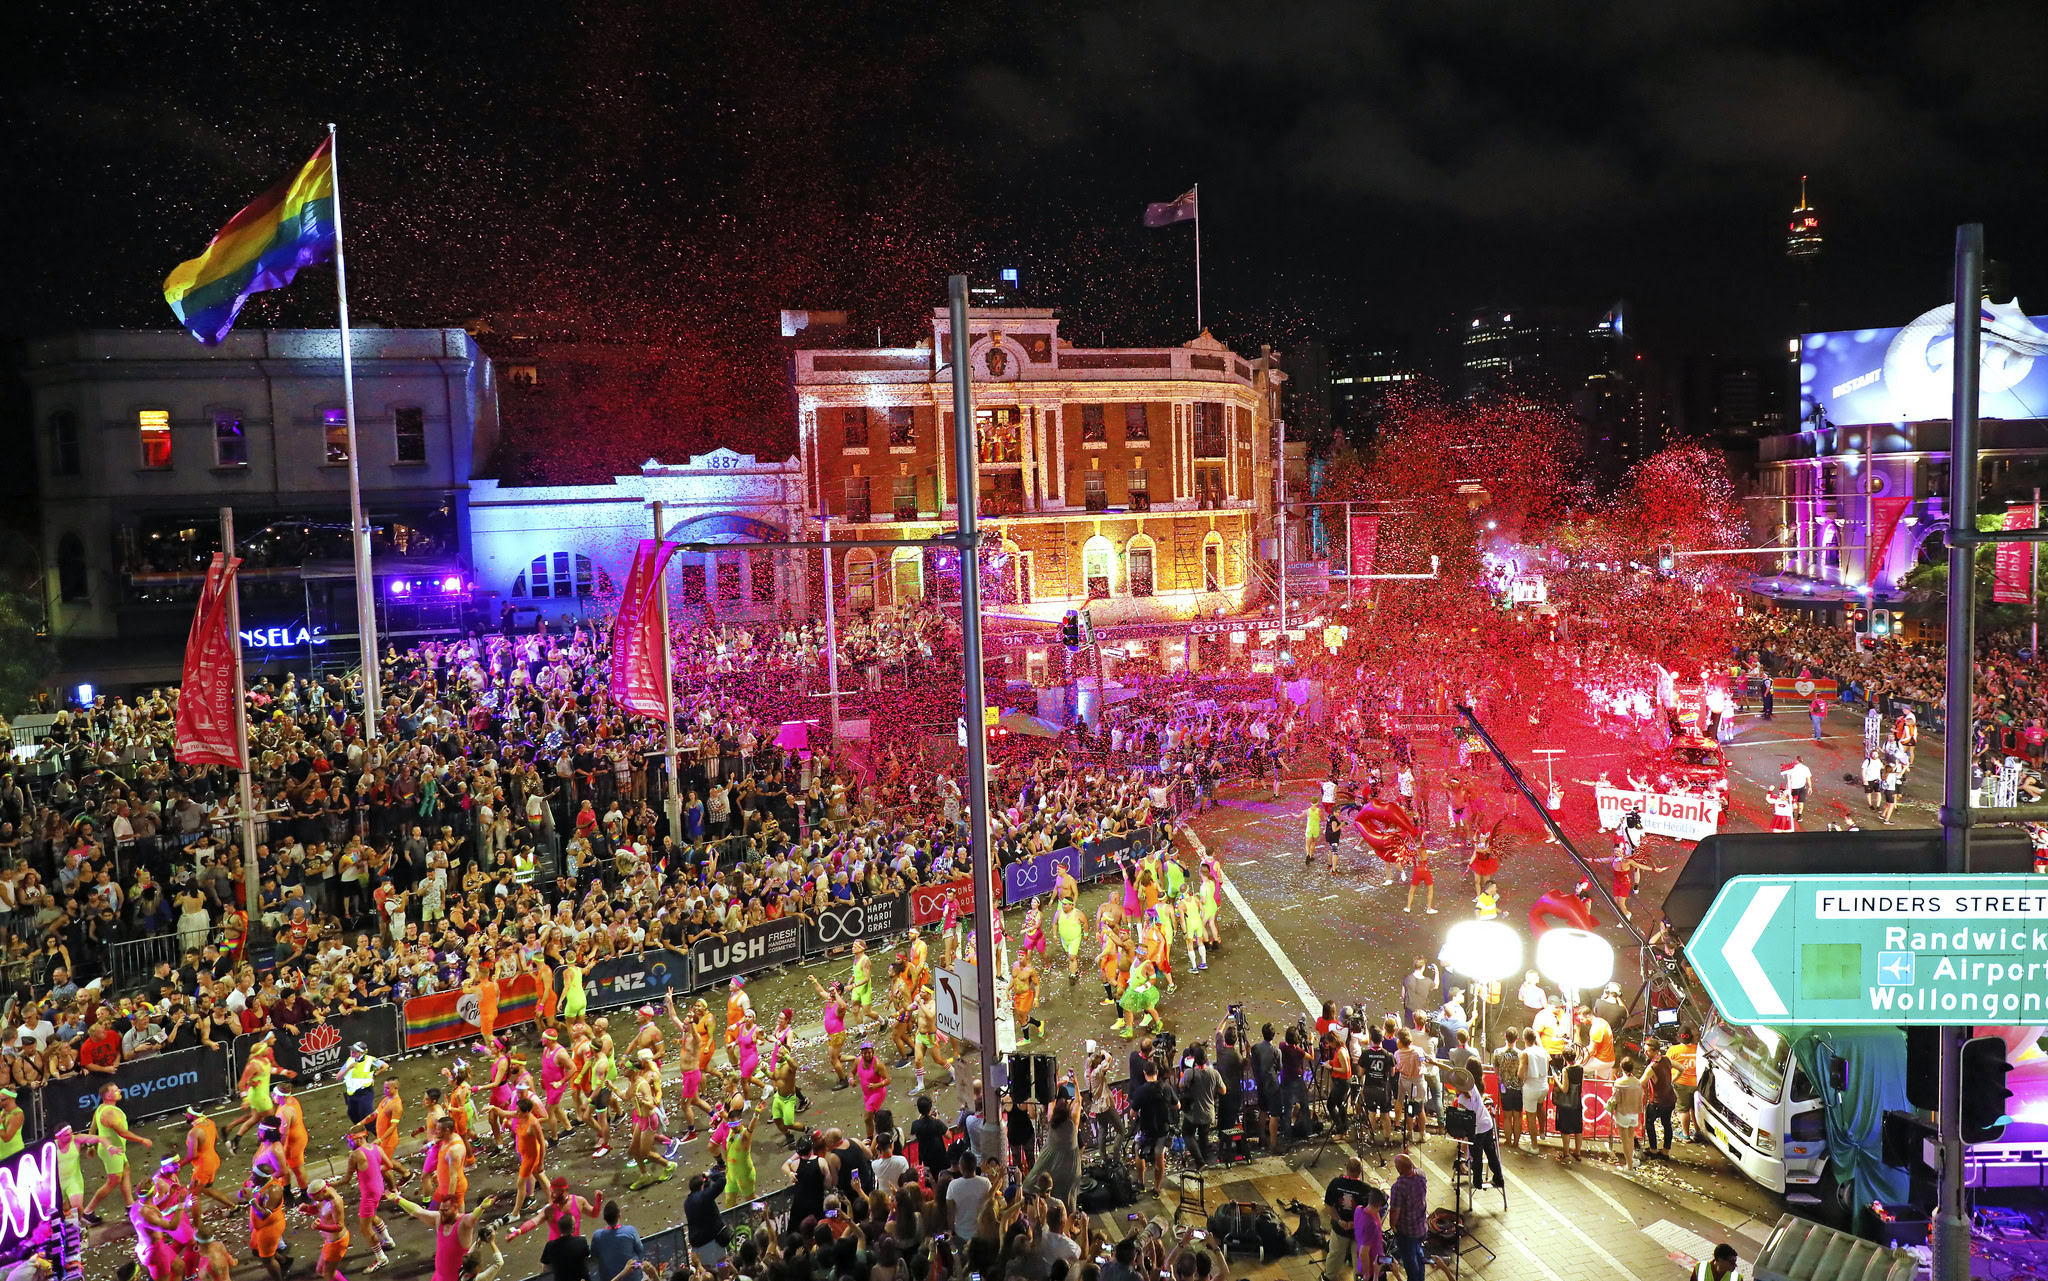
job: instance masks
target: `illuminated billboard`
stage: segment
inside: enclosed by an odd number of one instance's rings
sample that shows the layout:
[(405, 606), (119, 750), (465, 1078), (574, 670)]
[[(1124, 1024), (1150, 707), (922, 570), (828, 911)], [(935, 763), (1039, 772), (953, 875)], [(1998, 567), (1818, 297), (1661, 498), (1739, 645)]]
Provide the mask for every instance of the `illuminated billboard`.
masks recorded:
[[(1930, 310), (1904, 327), (1804, 334), (1800, 367), (1802, 427), (1817, 428), (1816, 409), (1833, 425), (1859, 425), (1948, 419), (1952, 401), (1953, 306)], [(1982, 313), (1983, 352), (1981, 365), (1980, 414), (1987, 418), (2014, 419), (2048, 418), (2048, 319), (2028, 316), (2013, 302), (1983, 304)]]

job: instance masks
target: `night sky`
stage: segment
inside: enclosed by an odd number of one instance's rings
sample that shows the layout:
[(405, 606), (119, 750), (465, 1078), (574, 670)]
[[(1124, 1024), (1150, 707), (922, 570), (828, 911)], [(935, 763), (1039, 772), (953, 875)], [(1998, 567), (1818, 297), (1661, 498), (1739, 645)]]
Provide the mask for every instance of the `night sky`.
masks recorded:
[[(1781, 238), (1804, 171), (1825, 226), (1816, 315), (1821, 327), (1898, 324), (1944, 299), (1955, 222), (1979, 218), (2023, 305), (2048, 311), (2042, 232), (2048, 114), (2048, 7), (2001, 1), (1915, 6), (1742, 3), (1218, 4), (1141, 0), (1115, 5), (500, 3), (50, 5), (24, 8), (10, 82), (9, 179), (0, 192), (11, 248), (0, 333), (29, 336), (79, 325), (169, 325), (160, 280), (247, 200), (301, 162), (335, 119), (355, 311), (392, 324), (449, 323), (487, 312), (506, 330), (668, 344), (695, 369), (731, 371), (702, 413), (765, 425), (781, 395), (770, 339), (778, 307), (849, 307), (857, 324), (906, 341), (951, 269), (1025, 268), (1083, 343), (1183, 342), (1193, 332), (1190, 228), (1142, 229), (1141, 208), (1201, 182), (1208, 323), (1240, 348), (1352, 327), (1428, 332), (1472, 305), (1631, 306), (1639, 336), (1665, 353), (1780, 350), (1794, 296)], [(252, 304), (242, 323), (331, 323), (331, 276), (323, 269)]]

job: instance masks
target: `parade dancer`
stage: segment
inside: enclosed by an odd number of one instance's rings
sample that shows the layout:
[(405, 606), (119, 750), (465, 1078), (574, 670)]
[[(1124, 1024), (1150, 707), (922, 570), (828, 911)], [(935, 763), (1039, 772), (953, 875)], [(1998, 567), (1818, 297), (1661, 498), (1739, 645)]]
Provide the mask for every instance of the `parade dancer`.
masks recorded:
[(372, 1114), (375, 1138), (388, 1163), (395, 1161), (399, 1136), (398, 1125), (404, 1114), (404, 1107), (397, 1080), (386, 1080), (383, 1094)]
[(181, 1158), (173, 1156), (162, 1159), (151, 1184), (146, 1201), (168, 1220), (174, 1214), (179, 1215), (170, 1233), (170, 1241), (176, 1252), (182, 1274), (190, 1278), (197, 1270), (200, 1260), (195, 1238), (197, 1223), (196, 1193), (179, 1181), (178, 1172), (183, 1163)]
[[(683, 1066), (679, 1074), (678, 1092), (684, 1113), (685, 1127), (681, 1142), (688, 1143), (696, 1138), (695, 1118), (699, 1110), (704, 1074), (700, 1066), (704, 1058), (695, 1020), (685, 1020), (678, 1015), (672, 990), (666, 997), (667, 1012), (681, 1034), (680, 1061)], [(708, 1120), (709, 1110), (705, 1107), (705, 1112)]]
[(1484, 891), (1484, 886), (1496, 876), (1499, 864), (1493, 843), (1499, 828), (1498, 821), (1492, 830), (1476, 837), (1473, 851), (1467, 866), (1473, 877), (1476, 900)]
[[(872, 1004), (872, 964), (863, 941), (856, 940), (852, 948), (853, 958), (851, 976), (845, 986), (846, 999), (863, 1020), (874, 1020), (876, 1016)], [(947, 960), (950, 966), (951, 960), (950, 953)], [(952, 898), (948, 894), (948, 905)]]
[[(794, 1009), (785, 1006), (778, 1014), (777, 1026), (772, 1038), (767, 1064), (771, 1073), (784, 1058), (794, 1058)], [(796, 1100), (796, 1108), (799, 1113), (807, 1112), (812, 1105), (798, 1084), (793, 1087)]]
[(238, 1152), (242, 1136), (270, 1116), (276, 1108), (272, 1096), (272, 1082), (275, 1075), (293, 1079), (297, 1073), (277, 1068), (274, 1059), (275, 1032), (268, 1032), (252, 1046), (239, 1081), (244, 1113), (229, 1138), (230, 1150)]
[(1067, 957), (1070, 988), (1079, 983), (1078, 956), (1086, 930), (1086, 920), (1073, 899), (1063, 896), (1059, 899), (1054, 918), (1054, 930)]
[(272, 1281), (284, 1281), (291, 1271), (292, 1261), (291, 1253), (284, 1245), (286, 1190), (279, 1162), (262, 1162), (259, 1152), (259, 1168), (244, 1185), (242, 1194), (248, 1205), (251, 1250), (264, 1266)]
[(1429, 854), (1426, 844), (1418, 840), (1408, 846), (1412, 863), (1409, 887), (1404, 912), (1412, 913), (1416, 889), (1426, 887), (1425, 914), (1437, 914), (1439, 910), (1434, 907), (1434, 880), (1429, 861)]
[(203, 1224), (201, 1229), (195, 1232), (194, 1243), (198, 1250), (200, 1262), (200, 1270), (195, 1281), (230, 1281), (232, 1272), (238, 1262), (223, 1243), (203, 1229)]
[[(737, 1069), (741, 1061), (741, 1049), (739, 1043), (739, 1031), (743, 1023), (751, 1025), (752, 1014), (750, 998), (746, 991), (743, 977), (736, 975), (730, 979), (727, 1001), (724, 1046), (729, 1066)], [(748, 1048), (752, 1050), (751, 1037)]]
[(500, 1124), (500, 1116), (510, 1116), (515, 1097), (513, 1056), (504, 1041), (488, 1037), (482, 1044), (490, 1050), (492, 1058), (487, 1094), (487, 1106), (478, 1109), (489, 1117), (491, 1139), (494, 1146), (502, 1145), (504, 1134)]
[(1206, 969), (1206, 947), (1201, 907), (1201, 897), (1199, 891), (1191, 891), (1182, 894), (1176, 901), (1180, 916), (1180, 924), (1186, 947), (1191, 972), (1199, 972)]
[(631, 1084), (633, 1136), (626, 1164), (632, 1168), (660, 1165), (660, 1172), (645, 1175), (630, 1186), (636, 1191), (659, 1181), (666, 1181), (673, 1173), (673, 1162), (655, 1151), (656, 1141), (661, 1135), (664, 1119), (661, 1109), (661, 1085), (659, 1069), (651, 1052), (643, 1050), (633, 1067)]
[(132, 1206), (136, 1200), (126, 1146), (133, 1142), (145, 1149), (153, 1148), (153, 1142), (129, 1130), (126, 1114), (118, 1105), (124, 1093), (119, 1085), (109, 1082), (101, 1087), (92, 1120), (93, 1129), (98, 1138), (98, 1154), (106, 1175), (104, 1183), (84, 1208), (85, 1217), (90, 1220), (99, 1203), (117, 1187), (121, 1189), (126, 1204)]
[(566, 1217), (570, 1222), (572, 1235), (583, 1236), (582, 1219), (586, 1213), (594, 1217), (602, 1213), (603, 1194), (599, 1191), (592, 1200), (570, 1192), (568, 1179), (556, 1176), (550, 1183), (547, 1202), (531, 1218), (507, 1231), (508, 1242), (540, 1226), (546, 1226), (550, 1242), (561, 1237), (560, 1223)]
[(560, 1045), (558, 1031), (551, 1027), (542, 1032), (541, 1084), (544, 1107), (544, 1122), (550, 1131), (550, 1141), (558, 1141), (568, 1129), (568, 1120), (562, 1099), (567, 1091), (571, 1065), (570, 1056)]
[[(358, 1128), (344, 1137), (350, 1151), (348, 1169), (356, 1175), (358, 1194), (358, 1221), (375, 1248), (375, 1258), (367, 1271), (377, 1271), (388, 1264), (388, 1250), (395, 1248), (387, 1228), (378, 1215), (387, 1187), (387, 1164), (383, 1151)], [(405, 1171), (393, 1166), (390, 1173), (403, 1178)]]
[(496, 1198), (488, 1196), (482, 1199), (474, 1212), (464, 1213), (460, 1206), (443, 1202), (435, 1208), (423, 1207), (394, 1194), (387, 1194), (401, 1210), (432, 1229), (434, 1234), (434, 1257), (432, 1281), (462, 1281), (465, 1260), (477, 1238), (479, 1221)]
[(70, 1126), (63, 1126), (54, 1134), (59, 1187), (66, 1216), (81, 1233), (85, 1224), (97, 1225), (102, 1221), (98, 1215), (87, 1212), (82, 1157), (87, 1148), (100, 1146), (101, 1141), (97, 1136), (76, 1134)]
[[(597, 1130), (597, 1144), (592, 1154), (593, 1159), (600, 1159), (611, 1152), (611, 1121), (616, 1102), (615, 1096), (616, 1064), (610, 1050), (609, 1037), (593, 1042), (589, 1053), (586, 1069), (588, 1102), (584, 1114)], [(682, 1061), (687, 1064), (693, 1061), (686, 1055)]]
[(183, 1113), (189, 1123), (184, 1165), (190, 1168), (192, 1189), (195, 1194), (206, 1196), (225, 1208), (235, 1208), (235, 1204), (213, 1186), (221, 1163), (217, 1149), (218, 1130), (215, 1124), (203, 1111), (188, 1106)]
[[(467, 1168), (470, 1163), (468, 1145), (456, 1131), (454, 1117), (445, 1115), (436, 1122), (434, 1154), (431, 1164), (434, 1173), (435, 1195), (434, 1202), (442, 1210), (459, 1214), (465, 1203), (468, 1189)], [(479, 1208), (488, 1203), (493, 1198), (485, 1197)]]
[(759, 1070), (761, 1062), (757, 1039), (758, 1031), (752, 1010), (748, 1007), (737, 1025), (728, 1029), (730, 1041), (729, 1049), (736, 1049), (739, 1078), (739, 1089), (743, 1096), (751, 1099), (755, 1091), (755, 1075)]
[(759, 1107), (749, 1107), (745, 1098), (739, 1098), (731, 1104), (732, 1111), (745, 1120), (729, 1120), (726, 1141), (726, 1195), (728, 1208), (735, 1209), (753, 1200), (756, 1193), (756, 1173), (752, 1150), (755, 1130), (760, 1114)]
[(715, 1084), (723, 1078), (712, 1066), (717, 1043), (716, 1036), (716, 1022), (707, 1000), (700, 997), (694, 1002), (691, 1016), (698, 1043), (697, 1068), (703, 1083)]
[(282, 1133), (282, 1150), (284, 1163), (301, 1200), (305, 1198), (308, 1186), (304, 1166), (304, 1159), (310, 1136), (305, 1126), (303, 1110), (298, 1100), (281, 1085), (273, 1085), (273, 1092), (276, 1098), (276, 1118)]
[(795, 1128), (797, 1124), (797, 1068), (794, 1055), (779, 1057), (771, 1063), (769, 1074), (771, 1093), (771, 1119), (780, 1132), (786, 1144), (793, 1148), (800, 1132)]
[(315, 1216), (315, 1227), (321, 1237), (321, 1248), (316, 1265), (316, 1274), (324, 1281), (347, 1281), (339, 1267), (351, 1244), (345, 1207), (339, 1194), (324, 1180), (317, 1180), (306, 1189), (307, 1204), (305, 1208)]
[(1025, 953), (1035, 953), (1041, 962), (1046, 958), (1048, 951), (1048, 942), (1043, 926), (1042, 913), (1038, 897), (1034, 896), (1028, 904), (1024, 919), (1019, 953), (1020, 961)]
[(637, 1061), (643, 1051), (652, 1055), (658, 1063), (664, 1047), (662, 1033), (658, 1025), (656, 1012), (649, 1004), (636, 1008), (635, 1015), (638, 1022), (633, 1039), (628, 1045), (625, 1057), (629, 1064)]
[(1118, 1002), (1123, 1012), (1117, 1026), (1119, 1035), (1126, 1039), (1132, 1039), (1141, 1023), (1156, 1028), (1160, 1024), (1155, 1011), (1160, 999), (1158, 988), (1154, 985), (1150, 962), (1141, 958), (1134, 963), (1131, 969), (1129, 982)]
[(192, 1210), (192, 1198), (187, 1196), (174, 1220), (147, 1199), (132, 1201), (128, 1208), (133, 1236), (135, 1257), (146, 1275), (154, 1281), (182, 1281), (185, 1271), (176, 1234), (189, 1226)]
[[(1033, 1013), (1039, 994), (1039, 979), (1027, 949), (1020, 951), (1010, 982), (1010, 993), (1017, 1033), (1017, 1046), (1022, 1047), (1030, 1043), (1035, 1029), (1042, 1029), (1043, 1025)], [(924, 1088), (921, 1058), (923, 1045), (920, 1037), (920, 1059), (917, 1088), (920, 1093)]]
[(914, 1027), (916, 1090), (922, 1092), (925, 1087), (925, 1061), (928, 1054), (935, 1063), (952, 1073), (952, 1058), (944, 1049), (944, 1038), (939, 1035), (936, 1026), (936, 993), (927, 987), (916, 995), (916, 1007), (913, 1015)]
[[(532, 1097), (519, 1097), (513, 1110), (503, 1117), (512, 1125), (516, 1153), (518, 1158), (517, 1186), (512, 1216), (518, 1218), (530, 1197), (538, 1198), (545, 1183), (543, 1164), (548, 1144), (539, 1106)], [(493, 1112), (502, 1111), (493, 1105)]]
[(862, 1041), (855, 1067), (855, 1075), (860, 1087), (868, 1141), (872, 1144), (876, 1131), (876, 1115), (887, 1107), (887, 1094), (891, 1079), (884, 1064), (875, 1056), (873, 1041)]
[(835, 982), (829, 988), (819, 983), (815, 976), (807, 976), (823, 1002), (822, 1015), (828, 1049), (828, 1062), (837, 1079), (834, 1090), (846, 1090), (850, 1084), (847, 1065), (843, 1054), (846, 1035), (845, 1016), (848, 1004), (840, 984)]

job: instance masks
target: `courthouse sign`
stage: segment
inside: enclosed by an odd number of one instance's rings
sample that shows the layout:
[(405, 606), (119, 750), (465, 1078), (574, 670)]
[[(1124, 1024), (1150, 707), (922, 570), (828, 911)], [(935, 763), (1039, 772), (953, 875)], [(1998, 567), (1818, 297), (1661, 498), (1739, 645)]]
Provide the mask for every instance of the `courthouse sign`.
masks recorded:
[(2048, 876), (1982, 875), (1736, 877), (1724, 885), (1687, 946), (1687, 955), (1722, 1015), (1734, 1023), (1923, 1025), (2028, 1024), (2048, 1021)]

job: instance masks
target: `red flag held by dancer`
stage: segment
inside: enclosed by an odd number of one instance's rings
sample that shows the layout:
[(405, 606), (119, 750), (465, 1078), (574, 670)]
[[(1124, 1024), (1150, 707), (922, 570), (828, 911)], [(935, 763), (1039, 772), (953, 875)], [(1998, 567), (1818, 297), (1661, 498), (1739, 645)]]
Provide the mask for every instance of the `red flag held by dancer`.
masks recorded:
[(236, 732), (236, 700), (242, 697), (237, 670), (237, 639), (230, 631), (230, 603), (240, 559), (228, 560), (216, 552), (207, 573), (188, 638), (176, 719), (175, 758), (181, 763), (221, 765), (237, 769), (246, 769), (245, 745)]
[(622, 706), (640, 714), (668, 718), (670, 683), (662, 667), (663, 653), (658, 595), (667, 561), (680, 545), (646, 539), (640, 541), (622, 593), (613, 628), (610, 693)]

